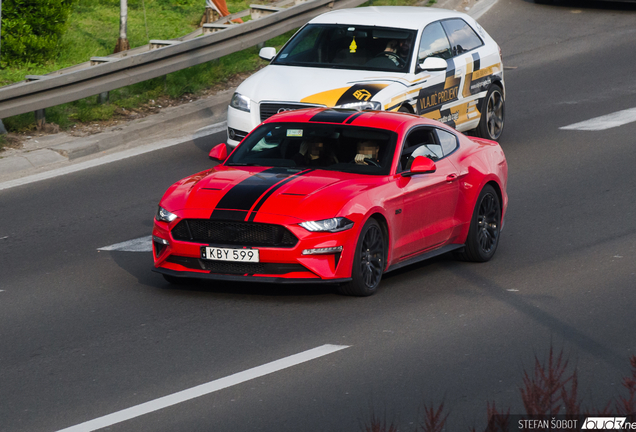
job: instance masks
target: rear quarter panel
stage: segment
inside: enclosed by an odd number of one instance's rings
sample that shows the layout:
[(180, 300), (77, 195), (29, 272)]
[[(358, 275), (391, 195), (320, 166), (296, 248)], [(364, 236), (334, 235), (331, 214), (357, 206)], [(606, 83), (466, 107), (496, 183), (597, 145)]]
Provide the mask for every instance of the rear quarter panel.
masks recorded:
[(497, 142), (473, 137), (460, 136), (460, 148), (457, 152), (455, 162), (459, 171), (460, 191), (456, 216), (460, 223), (453, 243), (465, 243), (468, 233), (470, 223), (479, 194), (486, 185), (491, 183), (499, 193), (502, 207), (502, 226), (508, 203), (507, 186), (508, 169), (504, 153), (502, 149)]

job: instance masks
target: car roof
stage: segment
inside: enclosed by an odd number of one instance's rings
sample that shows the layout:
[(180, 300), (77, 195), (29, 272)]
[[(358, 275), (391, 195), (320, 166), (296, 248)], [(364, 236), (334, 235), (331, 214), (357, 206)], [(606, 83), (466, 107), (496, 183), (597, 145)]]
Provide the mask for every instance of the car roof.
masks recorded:
[(415, 124), (435, 126), (440, 126), (438, 122), (425, 118), (411, 114), (398, 112), (380, 111), (360, 111), (343, 109), (323, 108), (312, 108), (299, 110), (289, 111), (274, 115), (265, 121), (265, 123), (276, 122), (322, 123), (345, 124), (349, 126), (369, 127), (396, 131), (405, 126), (410, 127)]
[(465, 14), (449, 10), (436, 8), (424, 7), (390, 6), (370, 7), (344, 9), (328, 12), (315, 18), (310, 21), (311, 24), (317, 23), (326, 24), (341, 24), (364, 25), (413, 29), (419, 29), (424, 27), (430, 23), (441, 19), (461, 17), (466, 18)]

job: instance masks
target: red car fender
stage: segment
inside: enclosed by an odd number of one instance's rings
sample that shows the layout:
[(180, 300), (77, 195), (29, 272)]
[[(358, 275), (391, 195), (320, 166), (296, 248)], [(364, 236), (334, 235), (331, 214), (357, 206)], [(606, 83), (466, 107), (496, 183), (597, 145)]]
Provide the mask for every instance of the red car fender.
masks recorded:
[(508, 198), (506, 193), (507, 179), (507, 165), (503, 152), (496, 142), (486, 140), (479, 140), (496, 144), (491, 149), (472, 152), (465, 156), (473, 159), (469, 171), (460, 176), (460, 186), (461, 190), (460, 197), (457, 208), (457, 217), (466, 223), (461, 224), (456, 234), (456, 243), (465, 243), (469, 231), (470, 225), (479, 194), (487, 184), (492, 183), (497, 191), (500, 197), (502, 212), (502, 226), (508, 202)]

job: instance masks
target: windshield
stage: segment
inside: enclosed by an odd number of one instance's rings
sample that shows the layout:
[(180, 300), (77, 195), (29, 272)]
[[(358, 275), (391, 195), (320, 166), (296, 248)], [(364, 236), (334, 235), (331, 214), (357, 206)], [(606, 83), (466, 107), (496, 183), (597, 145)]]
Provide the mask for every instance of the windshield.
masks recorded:
[(410, 64), (416, 31), (412, 30), (381, 27), (326, 24), (309, 24), (301, 29), (283, 48), (272, 64), (326, 68), (334, 68), (399, 72), (408, 72)]
[(388, 175), (391, 167), (397, 136), (395, 132), (379, 129), (327, 124), (289, 123), (269, 123), (260, 126), (247, 137), (232, 154), (225, 164), (227, 166), (259, 166), (297, 168), (299, 171), (308, 168), (376, 175)]

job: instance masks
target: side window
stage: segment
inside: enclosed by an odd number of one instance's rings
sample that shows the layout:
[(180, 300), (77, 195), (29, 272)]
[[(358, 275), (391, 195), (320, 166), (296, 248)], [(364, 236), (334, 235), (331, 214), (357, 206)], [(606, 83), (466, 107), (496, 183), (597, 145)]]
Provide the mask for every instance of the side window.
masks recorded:
[(419, 128), (411, 132), (410, 132), (405, 141), (400, 158), (400, 162), (398, 168), (398, 172), (408, 171), (415, 157), (420, 156), (425, 156), (435, 161), (443, 157), (443, 151), (441, 146), (437, 141), (433, 130), (426, 128)]
[(457, 56), (483, 45), (482, 41), (472, 28), (463, 19), (451, 19), (441, 22), (450, 40), (452, 47), (453, 56)]
[(453, 152), (458, 146), (457, 137), (453, 134), (449, 132), (442, 130), (438, 129), (437, 134), (441, 147), (444, 156), (446, 156)]
[(418, 55), (418, 62), (421, 63), (428, 57), (439, 57), (445, 59), (449, 59), (451, 56), (451, 48), (447, 36), (439, 22), (436, 22), (429, 25), (423, 30)]

